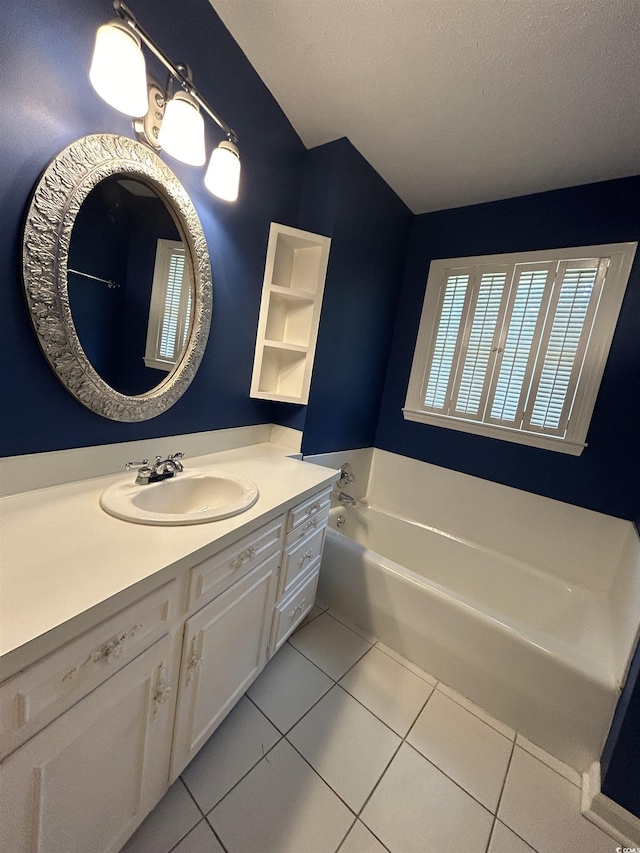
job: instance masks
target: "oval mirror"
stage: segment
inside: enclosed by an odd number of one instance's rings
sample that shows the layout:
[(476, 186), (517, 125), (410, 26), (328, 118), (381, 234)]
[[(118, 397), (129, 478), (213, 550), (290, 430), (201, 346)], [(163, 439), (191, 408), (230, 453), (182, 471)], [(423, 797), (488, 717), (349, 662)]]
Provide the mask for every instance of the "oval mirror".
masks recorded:
[(113, 420), (136, 421), (156, 417), (176, 402), (188, 387), (201, 361), (209, 331), (212, 299), (210, 266), (206, 243), (197, 214), (179, 180), (153, 152), (135, 140), (109, 135), (84, 137), (60, 153), (46, 170), (35, 191), (25, 226), (23, 268), (26, 295), (36, 333), (46, 356), (62, 383), (87, 407)]

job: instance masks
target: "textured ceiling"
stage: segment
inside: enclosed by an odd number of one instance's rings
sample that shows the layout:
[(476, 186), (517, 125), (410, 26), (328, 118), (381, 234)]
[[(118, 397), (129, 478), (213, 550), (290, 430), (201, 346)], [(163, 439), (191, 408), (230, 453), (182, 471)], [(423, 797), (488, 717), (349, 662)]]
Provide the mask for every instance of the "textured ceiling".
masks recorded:
[(210, 0), (308, 148), (346, 136), (416, 213), (470, 204), (640, 173), (640, 0)]

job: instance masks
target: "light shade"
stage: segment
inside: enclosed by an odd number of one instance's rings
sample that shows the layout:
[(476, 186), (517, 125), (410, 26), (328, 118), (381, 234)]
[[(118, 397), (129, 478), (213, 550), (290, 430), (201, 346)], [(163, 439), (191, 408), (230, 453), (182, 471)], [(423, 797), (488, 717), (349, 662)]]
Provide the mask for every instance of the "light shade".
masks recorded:
[(217, 148), (213, 151), (204, 181), (208, 190), (221, 199), (228, 201), (235, 201), (238, 197), (240, 173), (241, 169), (238, 150), (235, 144), (230, 141), (222, 141)]
[(158, 142), (164, 151), (184, 163), (194, 166), (202, 166), (206, 160), (204, 129), (204, 120), (200, 113), (196, 102), (187, 92), (178, 91), (166, 105), (158, 137)]
[(147, 114), (148, 108), (147, 83), (145, 63), (138, 38), (128, 26), (118, 21), (98, 27), (89, 77), (96, 92), (113, 108), (132, 117), (141, 117)]

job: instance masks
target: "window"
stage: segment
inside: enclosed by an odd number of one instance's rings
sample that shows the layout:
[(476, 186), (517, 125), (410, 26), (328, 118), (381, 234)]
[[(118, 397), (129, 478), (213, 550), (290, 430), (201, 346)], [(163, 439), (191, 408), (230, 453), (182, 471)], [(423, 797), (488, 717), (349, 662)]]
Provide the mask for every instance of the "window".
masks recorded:
[(187, 340), (191, 321), (192, 292), (191, 283), (192, 279), (183, 242), (159, 239), (157, 245), (145, 354), (145, 366), (168, 371), (174, 367)]
[(404, 411), (407, 419), (579, 455), (585, 446), (585, 439), (637, 245), (630, 243), (568, 249), (432, 261)]

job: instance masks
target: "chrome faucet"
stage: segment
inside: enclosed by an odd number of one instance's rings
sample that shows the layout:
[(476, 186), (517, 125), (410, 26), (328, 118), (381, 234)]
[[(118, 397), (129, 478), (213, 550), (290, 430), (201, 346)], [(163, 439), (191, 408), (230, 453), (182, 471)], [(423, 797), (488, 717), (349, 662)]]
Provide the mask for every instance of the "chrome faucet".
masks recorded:
[(340, 503), (347, 504), (353, 506), (357, 506), (357, 500), (351, 496), (342, 491), (337, 494), (337, 499)]
[(168, 456), (165, 460), (160, 456), (156, 456), (156, 460), (153, 466), (149, 468), (148, 459), (143, 459), (142, 462), (127, 462), (125, 466), (127, 470), (135, 466), (139, 466), (135, 483), (139, 485), (145, 485), (161, 481), (172, 477), (184, 470), (184, 466), (179, 460), (185, 457), (183, 452), (179, 452)]

